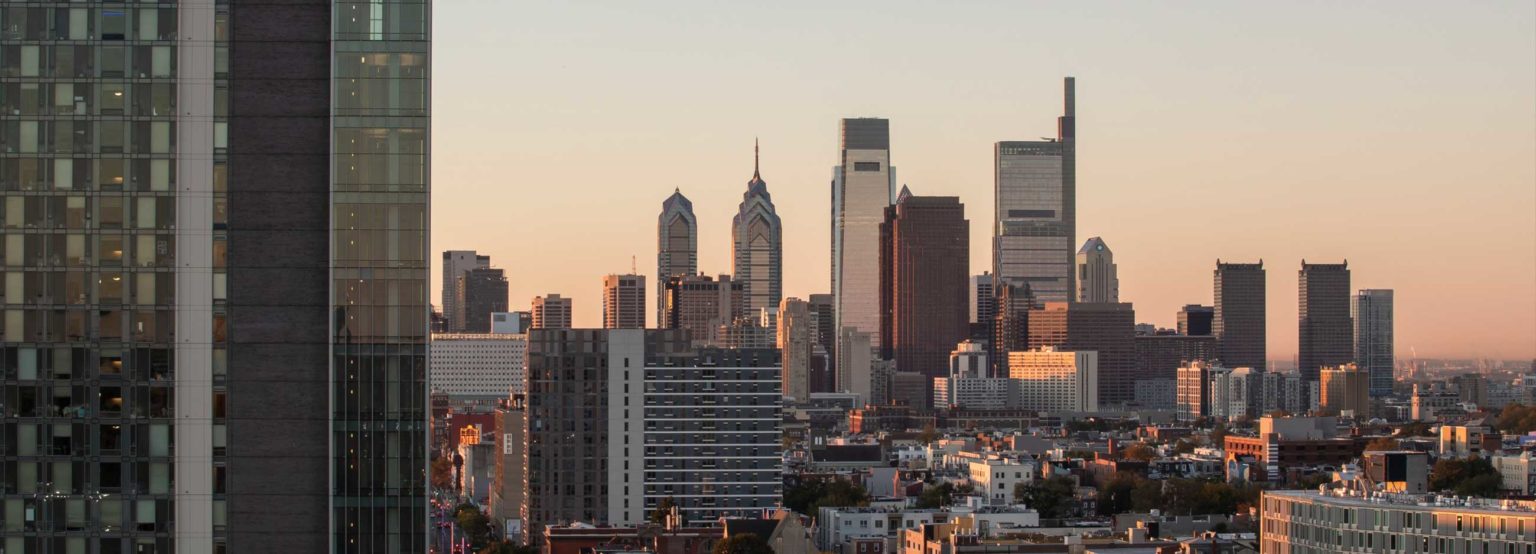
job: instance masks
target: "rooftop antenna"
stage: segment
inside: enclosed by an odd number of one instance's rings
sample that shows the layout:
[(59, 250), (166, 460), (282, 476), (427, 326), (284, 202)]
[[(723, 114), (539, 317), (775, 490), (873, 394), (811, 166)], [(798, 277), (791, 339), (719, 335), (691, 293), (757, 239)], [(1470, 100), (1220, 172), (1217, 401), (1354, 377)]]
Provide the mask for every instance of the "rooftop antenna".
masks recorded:
[(635, 255), (632, 255), (632, 263), (631, 274), (637, 274), (637, 270), (636, 257)]

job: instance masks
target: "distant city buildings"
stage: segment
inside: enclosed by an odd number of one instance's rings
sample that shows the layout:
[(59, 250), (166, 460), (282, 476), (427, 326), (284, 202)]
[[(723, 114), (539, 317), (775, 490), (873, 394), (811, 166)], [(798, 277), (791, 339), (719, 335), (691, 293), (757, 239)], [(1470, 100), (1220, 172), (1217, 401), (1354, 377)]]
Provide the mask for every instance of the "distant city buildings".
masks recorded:
[(459, 286), (461, 277), (472, 269), (490, 268), (490, 255), (479, 255), (475, 250), (449, 250), (442, 253), (442, 280), (441, 305), (444, 318), (448, 325), (448, 331), (455, 332), (463, 331), (465, 318), (461, 311)]
[(722, 330), (726, 330), (741, 316), (745, 300), (745, 289), (743, 284), (728, 275), (713, 277), (705, 275), (674, 276), (667, 282), (665, 300), (666, 306), (660, 328), (687, 330), (695, 343), (702, 346), (716, 344), (723, 339)]
[(1353, 334), (1355, 329), (1350, 315), (1351, 305), (1350, 273), (1346, 262), (1339, 264), (1308, 264), (1303, 259), (1299, 273), (1299, 340), (1297, 368), (1305, 380), (1317, 382), (1321, 368), (1343, 365), (1354, 361)]
[(1176, 413), (1179, 420), (1192, 421), (1212, 414), (1210, 385), (1212, 374), (1226, 372), (1230, 370), (1214, 366), (1210, 362), (1196, 361), (1180, 365), (1176, 373)]
[(992, 336), (997, 304), (997, 300), (991, 273), (987, 271), (979, 275), (973, 275), (970, 280), (969, 300), (970, 298), (969, 322), (972, 326), (971, 339), (976, 340), (990, 341)]
[(1099, 394), (1103, 387), (1099, 353), (1092, 351), (1059, 351), (1049, 345), (1037, 349), (1009, 353), (1009, 376), (1018, 391), (1017, 406), (1024, 409), (1052, 412), (1096, 412), (1100, 406)]
[(1354, 360), (1369, 375), (1371, 397), (1392, 395), (1395, 380), (1394, 309), (1394, 293), (1392, 289), (1363, 289), (1353, 297), (1351, 312), (1354, 328)]
[(564, 297), (558, 294), (550, 294), (543, 296), (537, 296), (532, 300), (531, 317), (531, 329), (568, 329), (572, 327), (572, 299)]
[(1346, 364), (1339, 366), (1321, 368), (1320, 373), (1320, 408), (1331, 415), (1350, 416), (1358, 418), (1367, 418), (1371, 415), (1369, 389), (1369, 373), (1353, 364)]
[(603, 286), (603, 329), (642, 329), (646, 327), (645, 276), (633, 274), (611, 274), (604, 277)]
[(733, 277), (743, 285), (743, 313), (755, 316), (764, 311), (775, 314), (783, 297), (782, 286), (782, 251), (781, 224), (765, 182), (760, 175), (756, 145), (754, 151), (754, 171), (732, 222), (732, 245)]
[(532, 325), (532, 316), (530, 311), (511, 311), (491, 314), (491, 334), (522, 334), (527, 332)]
[(904, 186), (897, 203), (887, 208), (881, 228), (880, 277), (881, 311), (881, 353), (884, 358), (894, 360), (898, 371), (920, 373), (928, 379), (945, 376), (948, 356), (955, 344), (969, 337), (968, 308), (969, 224), (958, 198), (913, 196)]
[(885, 394), (875, 382), (875, 361), (870, 342), (870, 335), (851, 327), (845, 327), (840, 330), (836, 351), (835, 369), (836, 373), (835, 385), (838, 391), (857, 394), (864, 404), (878, 404)]
[(811, 378), (810, 373), (812, 357), (815, 346), (813, 334), (815, 323), (807, 301), (791, 297), (782, 300), (777, 311), (776, 346), (780, 350), (783, 366), (783, 382), (782, 389), (786, 398), (802, 401), (808, 400), (811, 389)]
[[(1136, 381), (1135, 313), (1130, 303), (1092, 303), (1046, 302), (1042, 307), (1028, 311), (1028, 346), (1032, 350), (1050, 346), (1058, 351), (1097, 351), (1097, 392), (1096, 403), (1101, 406), (1118, 406), (1134, 402)], [(1010, 353), (1010, 376), (1015, 357)]]
[[(886, 209), (893, 202), (896, 182), (895, 169), (891, 166), (889, 120), (876, 118), (842, 119), (839, 161), (833, 170), (832, 191), (832, 288), (835, 302), (836, 334), (848, 328), (867, 334), (873, 347), (880, 345), (880, 228)], [(837, 355), (840, 361), (844, 356), (840, 350)]]
[(1193, 304), (1184, 306), (1177, 314), (1177, 331), (1179, 335), (1194, 336), (1209, 336), (1213, 334), (1214, 307)]
[(1079, 302), (1102, 303), (1119, 303), (1117, 267), (1113, 261), (1113, 253), (1100, 237), (1093, 237), (1087, 240), (1076, 254), (1077, 288), (1075, 299)]
[(1035, 299), (1030, 293), (1028, 286), (1018, 286), (1000, 283), (997, 286), (996, 314), (989, 343), (991, 360), (995, 366), (994, 375), (1003, 376), (1008, 374), (1008, 353), (1027, 350), (1031, 347), (1028, 325), (1030, 311), (1037, 306)]
[(994, 144), (994, 188), (993, 273), (999, 285), (1028, 286), (1035, 298), (1042, 302), (1072, 301), (1075, 291), (1073, 250), (1076, 245), (1076, 214), (1075, 99), (1074, 78), (1066, 77), (1064, 84), (1064, 114), (1058, 120), (1057, 139), (1037, 141), (1005, 141)]
[(433, 334), (429, 355), (428, 371), (433, 390), (445, 393), (454, 401), (480, 401), (492, 403), (524, 392), (526, 336), (521, 334), (467, 333)]
[(492, 313), (506, 312), (508, 308), (508, 283), (502, 269), (477, 267), (461, 274), (458, 278), (455, 289), (455, 294), (458, 310), (456, 315), (460, 320), (456, 322), (459, 329), (469, 333), (485, 333), (490, 331)]
[(657, 285), (656, 327), (664, 327), (667, 308), (667, 286), (674, 277), (692, 276), (698, 274), (697, 259), (697, 245), (698, 237), (697, 224), (691, 201), (677, 190), (663, 202), (661, 212), (658, 217), (658, 269), (655, 277)]
[(1214, 276), (1214, 293), (1215, 301), (1212, 329), (1217, 341), (1218, 356), (1222, 363), (1230, 367), (1267, 368), (1266, 353), (1266, 277), (1262, 260), (1256, 263), (1224, 263), (1218, 260)]

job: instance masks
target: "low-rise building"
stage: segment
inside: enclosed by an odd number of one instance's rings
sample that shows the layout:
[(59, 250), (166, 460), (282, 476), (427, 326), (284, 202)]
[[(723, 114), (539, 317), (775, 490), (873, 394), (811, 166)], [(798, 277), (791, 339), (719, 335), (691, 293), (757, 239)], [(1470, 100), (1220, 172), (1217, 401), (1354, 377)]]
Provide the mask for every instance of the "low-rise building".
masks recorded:
[(1502, 488), (1518, 495), (1536, 495), (1536, 464), (1531, 452), (1524, 452), (1519, 455), (1508, 455), (1494, 456), (1490, 458), (1495, 469), (1499, 471), (1503, 481)]
[(1381, 493), (1351, 486), (1334, 486), (1319, 490), (1266, 490), (1261, 497), (1261, 552), (1283, 554), (1338, 552), (1409, 553), (1531, 553), (1536, 543), (1536, 502), (1449, 498), (1427, 495)]
[(968, 469), (968, 476), (978, 492), (982, 492), (990, 505), (1004, 505), (1012, 503), (1014, 488), (1021, 483), (1033, 483), (1036, 466), (1035, 462), (1026, 459), (998, 457), (988, 457), (987, 459), (970, 462)]

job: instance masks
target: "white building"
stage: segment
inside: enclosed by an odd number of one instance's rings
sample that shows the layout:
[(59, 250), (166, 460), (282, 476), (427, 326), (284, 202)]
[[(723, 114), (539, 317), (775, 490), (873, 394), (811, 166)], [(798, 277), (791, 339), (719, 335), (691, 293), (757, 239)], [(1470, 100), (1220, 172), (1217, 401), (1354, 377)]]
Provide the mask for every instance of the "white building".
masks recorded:
[(479, 334), (449, 333), (433, 335), (429, 351), (429, 375), (431, 388), (448, 394), (452, 398), (505, 398), (514, 393), (523, 393), (526, 358), (526, 334)]
[(1113, 254), (1100, 237), (1092, 237), (1085, 242), (1076, 254), (1077, 281), (1076, 302), (1113, 303), (1118, 302), (1118, 286), (1117, 267), (1113, 260)]
[(1502, 489), (1513, 491), (1520, 495), (1536, 495), (1536, 464), (1529, 451), (1516, 456), (1512, 455), (1492, 456), (1491, 461), (1496, 470), (1500, 473), (1503, 479)]
[(1002, 458), (998, 457), (977, 461), (970, 463), (968, 474), (977, 491), (985, 494), (989, 505), (1007, 505), (1013, 503), (1013, 491), (1019, 483), (1032, 483), (1036, 467), (1033, 461), (1011, 458)]
[(1098, 353), (1093, 351), (1059, 352), (1049, 346), (1035, 350), (1009, 353), (1009, 371), (1018, 391), (1017, 406), (1025, 409), (1054, 412), (1065, 411), (1089, 412), (1098, 410)]
[(962, 407), (974, 409), (1004, 409), (1012, 407), (1016, 393), (1013, 380), (1006, 378), (941, 378), (933, 379), (934, 403), (935, 407)]

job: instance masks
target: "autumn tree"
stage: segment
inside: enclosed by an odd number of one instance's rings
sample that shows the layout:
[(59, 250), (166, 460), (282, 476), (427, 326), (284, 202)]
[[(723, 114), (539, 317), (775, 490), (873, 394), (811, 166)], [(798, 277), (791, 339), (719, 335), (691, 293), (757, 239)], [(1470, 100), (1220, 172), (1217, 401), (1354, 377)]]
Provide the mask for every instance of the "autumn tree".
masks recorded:
[(1369, 442), (1364, 449), (1366, 451), (1390, 451), (1398, 449), (1399, 445), (1399, 441), (1389, 437), (1379, 437)]

